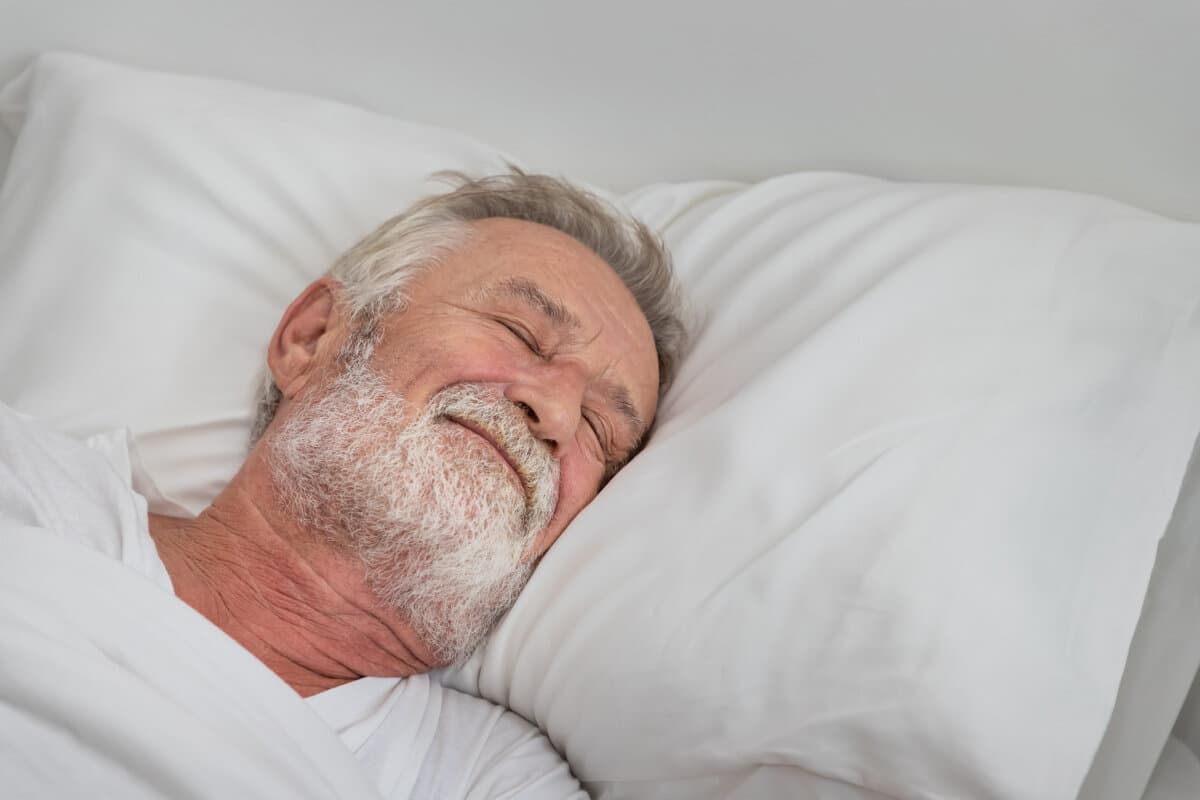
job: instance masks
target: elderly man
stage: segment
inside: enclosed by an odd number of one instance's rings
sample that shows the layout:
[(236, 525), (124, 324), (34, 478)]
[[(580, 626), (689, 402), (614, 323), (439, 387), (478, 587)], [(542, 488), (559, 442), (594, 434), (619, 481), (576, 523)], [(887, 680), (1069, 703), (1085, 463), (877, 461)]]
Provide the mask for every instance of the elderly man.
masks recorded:
[[(251, 449), (241, 469), (209, 507), (194, 520), (150, 512), (128, 481), (156, 499), (124, 442), (100, 438), (89, 452), (6, 412), (0, 416), (0, 513), (14, 565), (5, 576), (15, 604), (31, 600), (46, 581), (25, 583), (29, 564), (44, 562), (50, 583), (61, 569), (97, 573), (98, 591), (64, 616), (82, 631), (123, 593), (147, 610), (146, 633), (75, 631), (61, 635), (87, 639), (86, 656), (157, 682), (150, 658), (170, 664), (172, 686), (152, 692), (233, 738), (259, 739), (258, 716), (287, 716), (301, 749), (322, 747), (301, 716), (260, 674), (235, 687), (232, 652), (210, 656), (198, 638), (213, 638), (213, 652), (232, 643), (196, 625), (213, 625), (308, 703), (358, 757), (375, 790), (388, 797), (568, 796), (579, 788), (543, 739), (530, 736), (524, 722), (421, 677), (399, 683), (357, 678), (416, 676), (469, 655), (513, 602), (537, 563), (575, 516), (644, 443), (661, 395), (673, 378), (684, 336), (668, 256), (647, 229), (564, 181), (516, 172), (462, 183), (452, 192), (422, 201), (357, 244), (290, 304), (267, 347), (267, 374)], [(157, 765), (132, 790), (94, 752), (133, 748), (141, 735), (97, 718), (155, 704), (139, 689), (114, 681), (110, 697), (132, 691), (123, 708), (82, 692), (81, 724), (66, 700), (51, 715), (11, 713), (23, 671), (0, 667), (7, 701), (0, 723), (5, 748), (26, 754), (64, 752), (63, 729), (89, 752), (79, 785), (46, 766), (9, 757), (0, 771), (24, 787), (49, 787), (46, 797), (120, 786), (126, 797), (181, 794), (197, 766)], [(57, 549), (47, 555), (29, 530), (47, 530), (122, 562), (187, 604), (209, 622), (151, 601), (100, 565)], [(222, 792), (253, 785), (272, 795), (268, 777), (241, 780), (232, 756), (218, 758)], [(308, 757), (322, 782), (364, 791), (323, 753)], [(39, 654), (4, 645), (13, 665)], [(272, 751), (243, 770), (294, 756)], [(155, 647), (184, 628), (196, 638)], [(188, 741), (189, 732), (164, 728), (158, 735)]]

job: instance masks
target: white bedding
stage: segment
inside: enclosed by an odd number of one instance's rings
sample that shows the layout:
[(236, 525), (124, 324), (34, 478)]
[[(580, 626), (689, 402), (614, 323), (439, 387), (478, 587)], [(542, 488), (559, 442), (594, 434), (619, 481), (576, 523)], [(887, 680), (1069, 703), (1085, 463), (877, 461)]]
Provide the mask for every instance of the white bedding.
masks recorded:
[[(41, 531), (0, 523), (0, 536), (5, 556), (0, 563), (0, 635), (4, 642), (0, 671), (0, 772), (8, 798), (293, 797), (297, 798), (380, 797), (368, 778), (334, 733), (242, 648), (152, 584), (132, 574), (127, 567)], [(164, 646), (144, 648), (147, 635)]]
[[(650, 444), (551, 551), (522, 599), (481, 655), (454, 679), (540, 724), (600, 797), (846, 796), (1071, 798), (1078, 789), (1109, 721), (1152, 566), (1200, 423), (1200, 230), (1097, 198), (1052, 192), (888, 182), (844, 174), (798, 173), (756, 185), (703, 183), (648, 187), (623, 199), (666, 235), (703, 317), (696, 344)], [(437, 167), (483, 171), (503, 161), (498, 151), (455, 135), (319, 101), (232, 84), (124, 70), (89, 60), (54, 57), (0, 99), (0, 113), (22, 138), (0, 198), (0, 358), (0, 397), (82, 434), (113, 423), (133, 425), (157, 479), (194, 509), (238, 466), (250, 420), (249, 396), (266, 338), (284, 304), (354, 238), (431, 186), (423, 177)]]
[[(794, 175), (747, 187), (707, 184), (652, 187), (626, 200), (666, 233), (691, 292), (712, 313), (667, 405), (656, 443), (579, 522), (478, 660), (478, 688), (558, 732), (587, 785), (605, 797), (638, 797), (642, 780), (657, 777), (660, 797), (718, 796), (734, 782), (774, 773), (773, 787), (803, 786), (811, 773), (901, 797), (1072, 798), (1078, 791), (1109, 717), (1158, 542), (1174, 505), (1200, 414), (1200, 340), (1194, 315), (1200, 293), (1200, 229), (1172, 227), (1170, 255), (1159, 220), (1102, 201), (1057, 194), (889, 184), (841, 175)], [(620, 738), (631, 726), (655, 746), (631, 749)], [(638, 525), (653, 507), (654, 534)], [(715, 685), (729, 693), (696, 704)]]
[(252, 655), (164, 588), (165, 573), (145, 529), (146, 504), (126, 489), (130, 477), (104, 456), (22, 422), (0, 405), (0, 698), (0, 782), (5, 798), (293, 797), (298, 798), (381, 797), (339, 737), (302, 700)]
[(445, 688), (425, 674), (406, 679), (362, 679), (303, 700), (238, 644), (176, 598), (146, 526), (147, 503), (131, 487), (155, 496), (123, 431), (92, 437), (86, 449), (0, 407), (0, 643), (0, 782), (6, 798), (140, 797), (380, 797), (392, 800), (587, 800), (565, 763), (526, 721), (485, 701)]
[(1185, 744), (1172, 736), (1167, 742), (1152, 775), (1147, 789), (1141, 800), (1194, 800), (1200, 796), (1200, 760)]
[(1200, 504), (1200, 442), (1193, 453), (1184, 484), (1167, 531), (1160, 542), (1147, 596), (1130, 651), (1114, 712), (1078, 800), (1121, 800), (1139, 795), (1149, 779), (1200, 662), (1200, 638), (1195, 635), (1195, 620), (1200, 619)]

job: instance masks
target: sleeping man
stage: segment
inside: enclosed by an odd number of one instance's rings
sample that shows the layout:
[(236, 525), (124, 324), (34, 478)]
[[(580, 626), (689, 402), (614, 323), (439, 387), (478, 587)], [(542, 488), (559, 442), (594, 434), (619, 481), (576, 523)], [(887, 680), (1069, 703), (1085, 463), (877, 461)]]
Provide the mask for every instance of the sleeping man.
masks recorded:
[(565, 797), (583, 793), (549, 744), (525, 722), (478, 699), (445, 690), (423, 674), (467, 657), (514, 601), (539, 560), (575, 516), (644, 443), (660, 397), (674, 376), (683, 337), (669, 257), (647, 229), (561, 180), (516, 173), (463, 182), (452, 192), (422, 201), (357, 244), (290, 304), (266, 348), (267, 374), (251, 449), (240, 471), (207, 509), (194, 519), (148, 512), (160, 500), (121, 433), (76, 443), (0, 407), (0, 745), (0, 781), (18, 796)]

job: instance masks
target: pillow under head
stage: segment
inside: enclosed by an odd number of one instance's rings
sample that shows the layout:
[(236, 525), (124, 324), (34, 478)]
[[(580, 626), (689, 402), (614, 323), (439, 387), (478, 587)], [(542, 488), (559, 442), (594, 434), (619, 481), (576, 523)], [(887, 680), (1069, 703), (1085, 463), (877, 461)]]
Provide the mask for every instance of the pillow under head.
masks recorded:
[[(1108, 720), (1155, 554), (1200, 425), (1200, 230), (1095, 198), (1046, 191), (890, 183), (846, 174), (794, 174), (751, 186), (724, 182), (649, 186), (624, 201), (665, 235), (703, 322), (649, 445), (572, 524), (487, 645), (449, 680), (513, 708), (544, 727), (598, 798), (1074, 797)], [(453, 133), (379, 117), (341, 105), (229, 83), (135, 71), (73, 56), (47, 56), (0, 96), (0, 114), (20, 136), (0, 198), (0, 399), (82, 435), (113, 424), (131, 425), (160, 488), (198, 511), (241, 463), (251, 422), (251, 393), (269, 335), (287, 302), (347, 245), (434, 186), (426, 177), (436, 170), (503, 171), (502, 155)]]

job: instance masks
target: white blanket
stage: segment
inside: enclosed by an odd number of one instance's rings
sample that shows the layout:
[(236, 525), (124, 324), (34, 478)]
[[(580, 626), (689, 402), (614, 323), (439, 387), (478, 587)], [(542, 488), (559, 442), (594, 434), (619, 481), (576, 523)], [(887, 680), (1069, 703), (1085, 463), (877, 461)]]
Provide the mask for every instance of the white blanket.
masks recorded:
[(336, 735), (291, 690), (248, 653), (197, 614), (123, 565), (44, 530), (0, 523), (0, 643), (0, 746), (4, 753), (0, 779), (9, 797), (220, 797), (371, 798), (380, 796)]
[(137, 460), (124, 435), (94, 437), (88, 448), (24, 420), (0, 404), (0, 793), (6, 798), (143, 797), (438, 798), (556, 800), (587, 797), (546, 739), (519, 717), (482, 700), (445, 689), (424, 675), (405, 680), (365, 679), (304, 700), (241, 646), (176, 597), (146, 527), (146, 499), (129, 488)]

